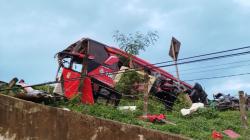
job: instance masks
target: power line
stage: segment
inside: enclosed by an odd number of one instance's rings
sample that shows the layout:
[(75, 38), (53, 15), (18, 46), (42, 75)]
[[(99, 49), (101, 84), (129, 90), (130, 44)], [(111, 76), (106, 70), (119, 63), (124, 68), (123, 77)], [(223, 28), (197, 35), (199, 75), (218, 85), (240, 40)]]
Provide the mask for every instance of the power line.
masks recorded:
[(250, 73), (241, 73), (239, 74), (226, 75), (222, 76), (216, 76), (212, 77), (200, 78), (195, 79), (185, 80), (183, 81), (192, 81), (205, 80), (213, 79), (224, 78), (233, 77), (238, 76), (249, 75)]
[[(213, 57), (206, 58), (194, 60), (182, 62), (177, 63), (178, 65), (185, 64), (193, 63), (197, 62), (213, 60), (218, 59), (224, 58), (237, 56), (242, 55), (246, 55), (250, 53), (250, 51), (246, 51), (244, 52), (236, 53), (225, 55), (224, 55)], [(62, 82), (73, 81), (82, 79), (86, 76), (88, 76), (89, 75), (84, 75), (83, 77), (79, 77), (73, 78), (67, 80), (61, 81), (55, 81), (47, 82), (38, 84), (30, 85), (32, 86), (28, 86), (26, 87), (31, 87), (45, 85), (58, 83)], [(100, 76), (106, 74), (116, 74), (125, 73), (133, 71), (138, 71), (143, 70), (143, 68), (139, 68), (137, 69), (132, 69), (131, 71), (131, 69), (124, 71), (122, 70), (121, 72), (119, 69), (119, 71), (103, 73), (99, 74), (91, 75), (90, 76), (98, 76), (98, 75)], [(174, 66), (176, 64), (170, 64), (168, 65), (164, 65), (156, 67), (150, 68), (147, 69), (155, 69), (159, 68), (164, 67)], [(0, 91), (9, 90), (11, 89), (4, 89), (0, 90)], [(223, 52), (227, 52), (230, 50), (225, 50), (227, 51), (220, 51)], [(209, 55), (207, 54), (203, 54), (205, 55), (198, 55), (200, 56)], [(219, 52), (214, 52), (216, 53), (210, 53), (210, 54), (214, 54)], [(231, 49), (230, 51), (235, 50), (237, 49)], [(244, 48), (246, 47), (243, 47), (240, 49)], [(193, 58), (196, 57), (195, 55)], [(240, 48), (236, 48), (238, 49)]]
[[(178, 59), (178, 61), (190, 59), (194, 58), (207, 56), (217, 54), (228, 52), (230, 52), (240, 50), (250, 48), (250, 46), (244, 46), (246, 47), (241, 47), (233, 49), (232, 49), (221, 51), (209, 53), (199, 55), (188, 57)], [(172, 61), (162, 61), (164, 62), (153, 63), (153, 65), (155, 65), (167, 63), (174, 62)]]
[(182, 73), (183, 74), (193, 74), (206, 72), (211, 71), (215, 71), (227, 69), (232, 68), (236, 68), (245, 66), (249, 66), (250, 64), (245, 64), (247, 65), (238, 65), (225, 67), (214, 69), (209, 69), (198, 71), (188, 72), (184, 73), (186, 72)]
[[(204, 66), (199, 66), (199, 68), (193, 68), (181, 70), (182, 72), (185, 71), (183, 72), (187, 71), (190, 71), (199, 69), (204, 68), (211, 68), (215, 67), (228, 65), (241, 63), (250, 62), (250, 60), (239, 60), (241, 61), (237, 61), (228, 63), (216, 64)], [(170, 72), (174, 72), (176, 71), (172, 71)]]
[[(250, 51), (246, 51), (244, 52), (236, 53), (225, 55), (218, 56), (206, 58), (194, 60), (182, 62), (177, 63), (177, 65), (187, 64), (192, 63), (204, 61), (207, 61), (212, 60), (225, 58), (230, 57), (238, 56), (242, 55), (246, 55), (250, 53)], [(166, 65), (158, 66), (158, 68), (162, 67), (166, 67), (173, 66), (176, 64), (170, 64)]]

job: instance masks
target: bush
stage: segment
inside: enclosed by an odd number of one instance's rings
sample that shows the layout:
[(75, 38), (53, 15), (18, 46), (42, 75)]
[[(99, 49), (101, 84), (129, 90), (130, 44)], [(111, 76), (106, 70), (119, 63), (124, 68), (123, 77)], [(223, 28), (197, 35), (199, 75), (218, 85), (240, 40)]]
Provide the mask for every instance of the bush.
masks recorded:
[(135, 89), (134, 85), (135, 83), (139, 83), (143, 82), (143, 79), (141, 75), (139, 74), (134, 70), (130, 70), (130, 71), (123, 73), (120, 79), (117, 83), (115, 87), (115, 89), (121, 93), (128, 95), (134, 95), (140, 93)]

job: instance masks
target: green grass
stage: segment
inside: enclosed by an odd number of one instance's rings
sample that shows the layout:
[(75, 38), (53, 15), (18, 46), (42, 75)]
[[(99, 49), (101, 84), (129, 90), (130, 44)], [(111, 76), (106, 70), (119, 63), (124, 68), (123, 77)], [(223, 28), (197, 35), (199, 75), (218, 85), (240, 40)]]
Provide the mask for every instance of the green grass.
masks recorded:
[[(143, 114), (143, 100), (131, 100), (123, 99), (119, 105), (136, 105), (137, 107), (136, 111), (132, 112), (133, 111), (121, 111), (116, 108), (97, 103), (93, 105), (85, 105), (79, 104), (79, 100), (77, 98), (69, 102), (59, 104), (57, 106), (66, 107), (74, 111), (102, 118), (109, 119), (125, 123), (130, 124), (138, 125), (147, 128), (154, 129), (166, 132), (169, 132), (189, 137), (194, 139), (201, 140), (211, 139), (211, 134), (213, 130), (221, 132), (227, 129), (231, 129), (243, 136), (239, 139), (245, 140), (250, 136), (250, 132), (249, 128), (245, 133), (244, 130), (241, 126), (240, 115), (239, 111), (225, 111), (221, 112), (211, 108), (207, 108), (201, 109), (189, 116), (184, 117), (177, 111), (167, 112), (162, 104), (155, 100), (151, 98), (149, 100), (149, 104), (148, 109), (150, 114), (158, 114), (162, 113), (166, 115), (167, 119), (177, 125), (163, 124), (156, 124), (144, 121), (139, 119), (139, 116)], [(179, 104), (174, 106), (174, 109), (179, 108), (184, 104)], [(223, 139), (229, 139), (225, 135)], [(248, 111), (248, 117), (250, 114)]]
[[(137, 106), (136, 111), (121, 111), (116, 108), (112, 106), (108, 106), (100, 103), (97, 103), (93, 105), (84, 105), (80, 103), (80, 98), (76, 97), (76, 98), (68, 102), (60, 101), (62, 102), (56, 102), (50, 105), (52, 106), (59, 107), (64, 107), (68, 108), (73, 111), (98, 117), (117, 121), (129, 124), (133, 124), (147, 128), (159, 130), (165, 132), (169, 132), (189, 137), (195, 139), (200, 140), (204, 140), (211, 139), (211, 134), (213, 130), (221, 132), (227, 129), (231, 129), (241, 135), (241, 140), (248, 140), (250, 136), (250, 129), (244, 130), (241, 123), (240, 119), (240, 115), (239, 111), (218, 111), (212, 108), (207, 108), (201, 109), (189, 116), (183, 117), (180, 113), (180, 109), (186, 106), (185, 102), (181, 100), (174, 102), (176, 103), (174, 107), (172, 112), (166, 111), (164, 105), (158, 101), (153, 98), (149, 98), (148, 111), (151, 114), (165, 114), (168, 120), (176, 124), (177, 125), (163, 124), (157, 124), (144, 121), (139, 119), (139, 116), (143, 114), (143, 99), (139, 97), (139, 100), (122, 99), (120, 103), (121, 106), (126, 105), (133, 105)], [(51, 87), (35, 87), (38, 89), (48, 91), (52, 91)], [(225, 135), (223, 139), (229, 139)], [(248, 117), (250, 117), (250, 112), (248, 112)], [(250, 124), (250, 119), (248, 119), (248, 123)], [(12, 92), (18, 92), (18, 90)]]

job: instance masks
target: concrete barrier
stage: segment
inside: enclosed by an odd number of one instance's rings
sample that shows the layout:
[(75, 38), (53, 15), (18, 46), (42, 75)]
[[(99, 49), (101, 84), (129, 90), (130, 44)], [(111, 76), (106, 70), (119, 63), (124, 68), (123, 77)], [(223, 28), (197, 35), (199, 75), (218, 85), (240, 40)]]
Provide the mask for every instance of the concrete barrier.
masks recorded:
[(158, 131), (147, 129), (141, 127), (103, 119), (98, 118), (70, 111), (66, 111), (59, 108), (50, 107), (26, 101), (3, 95), (0, 94), (0, 140), (4, 139), (13, 140), (164, 140), (184, 140), (189, 139), (176, 135), (172, 134), (164, 133)]

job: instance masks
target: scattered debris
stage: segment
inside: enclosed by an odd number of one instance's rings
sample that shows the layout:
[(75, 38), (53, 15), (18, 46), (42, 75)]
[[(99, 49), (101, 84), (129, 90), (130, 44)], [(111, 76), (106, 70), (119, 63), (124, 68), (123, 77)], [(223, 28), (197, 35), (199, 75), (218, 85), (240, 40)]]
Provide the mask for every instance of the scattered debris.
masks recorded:
[(63, 107), (62, 110), (68, 111), (72, 111), (70, 109)]
[(156, 122), (160, 123), (164, 123), (173, 125), (177, 125), (176, 124), (167, 120), (166, 121), (166, 116), (163, 114), (155, 115), (157, 114), (151, 115), (147, 114), (149, 115), (139, 117), (144, 120), (147, 120), (153, 123), (157, 123)]
[(219, 132), (218, 132), (215, 130), (213, 130), (212, 134), (212, 138), (215, 140), (222, 140), (223, 139), (223, 135)]
[(250, 95), (245, 94), (247, 95), (245, 95), (246, 101), (246, 106), (247, 110), (250, 110)]
[(181, 109), (181, 114), (184, 116), (189, 115), (194, 112), (198, 110), (200, 108), (204, 108), (204, 104), (202, 103), (193, 103), (191, 107), (188, 109), (184, 109), (186, 108)]
[(22, 78), (18, 83), (18, 85), (19, 85), (24, 88), (24, 89), (27, 93), (28, 96), (35, 96), (39, 95), (40, 96), (47, 93), (45, 93), (45, 92), (40, 90), (36, 90), (31, 87), (27, 84), (25, 82)]
[(218, 93), (213, 95), (215, 103), (215, 108), (219, 110), (233, 109), (238, 110), (239, 110), (239, 99), (236, 98), (230, 95), (231, 94), (226, 95), (222, 93)]
[(232, 130), (229, 129), (227, 130), (222, 131), (230, 138), (232, 139), (236, 139), (240, 137), (240, 135)]
[(136, 106), (119, 106), (118, 109), (121, 110), (126, 110), (135, 111), (136, 110)]
[(0, 81), (0, 88), (8, 83), (5, 82), (3, 81)]
[(200, 102), (206, 104), (208, 104), (207, 94), (206, 93), (202, 87), (199, 83), (195, 83), (195, 84), (191, 90), (190, 97), (191, 98), (193, 103), (197, 103)]

